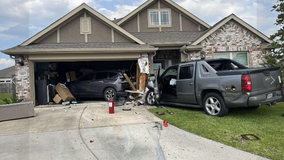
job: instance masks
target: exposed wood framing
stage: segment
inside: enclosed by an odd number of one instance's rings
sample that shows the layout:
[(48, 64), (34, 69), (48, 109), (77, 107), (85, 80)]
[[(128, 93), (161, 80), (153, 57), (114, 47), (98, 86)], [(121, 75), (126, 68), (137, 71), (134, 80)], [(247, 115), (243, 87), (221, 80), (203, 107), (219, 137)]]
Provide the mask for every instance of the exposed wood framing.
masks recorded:
[(146, 73), (142, 73), (141, 78), (141, 84), (139, 90), (143, 92), (145, 91), (146, 86), (146, 82), (147, 74)]
[(124, 74), (124, 76), (130, 85), (133, 90), (136, 91), (136, 88), (135, 87), (127, 75), (128, 74)]
[(139, 88), (140, 82), (140, 76), (141, 76), (139, 64), (137, 62), (136, 75), (136, 88), (140, 89)]

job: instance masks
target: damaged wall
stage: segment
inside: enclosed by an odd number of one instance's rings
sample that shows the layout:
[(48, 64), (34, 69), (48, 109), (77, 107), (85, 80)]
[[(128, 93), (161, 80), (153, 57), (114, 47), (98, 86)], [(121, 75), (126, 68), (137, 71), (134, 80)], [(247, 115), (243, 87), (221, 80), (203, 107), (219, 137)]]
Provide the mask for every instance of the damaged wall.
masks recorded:
[[(249, 67), (258, 67), (262, 66), (261, 64), (265, 61), (264, 57), (262, 53), (261, 46), (262, 43), (260, 38), (256, 35), (243, 27), (237, 23), (235, 21), (231, 20), (201, 42), (201, 44), (204, 48), (203, 49), (206, 53), (206, 59), (213, 59), (214, 57), (214, 53), (219, 52), (217, 53), (239, 52), (247, 52), (248, 54), (248, 61)], [(200, 52), (198, 51), (191, 51), (192, 56), (192, 60), (200, 59)], [(185, 57), (185, 55), (181, 56)], [(267, 52), (270, 53), (270, 51)]]

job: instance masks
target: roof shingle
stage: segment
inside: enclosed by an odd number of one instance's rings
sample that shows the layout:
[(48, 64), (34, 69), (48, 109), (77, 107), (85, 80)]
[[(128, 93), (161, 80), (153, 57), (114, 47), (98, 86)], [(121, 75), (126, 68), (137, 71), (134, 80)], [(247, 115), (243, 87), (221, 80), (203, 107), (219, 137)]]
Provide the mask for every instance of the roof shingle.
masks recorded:
[(147, 45), (141, 45), (134, 43), (72, 43), (68, 44), (33, 44), (26, 46), (21, 46), (19, 45), (12, 48), (5, 50), (8, 51), (24, 50), (37, 49), (80, 49), (103, 48), (108, 48), (112, 49), (117, 48), (154, 48), (153, 46)]
[(154, 43), (169, 43), (188, 42), (192, 42), (194, 41), (202, 35), (204, 34), (204, 31), (190, 31), (186, 32), (146, 32), (130, 33), (133, 35), (144, 42), (149, 44)]

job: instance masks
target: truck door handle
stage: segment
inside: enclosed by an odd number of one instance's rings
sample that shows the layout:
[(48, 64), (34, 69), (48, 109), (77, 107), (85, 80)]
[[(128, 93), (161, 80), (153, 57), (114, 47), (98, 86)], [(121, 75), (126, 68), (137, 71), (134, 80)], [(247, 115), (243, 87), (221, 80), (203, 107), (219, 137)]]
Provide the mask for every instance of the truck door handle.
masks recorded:
[(192, 82), (188, 82), (187, 85), (192, 85), (193, 83)]

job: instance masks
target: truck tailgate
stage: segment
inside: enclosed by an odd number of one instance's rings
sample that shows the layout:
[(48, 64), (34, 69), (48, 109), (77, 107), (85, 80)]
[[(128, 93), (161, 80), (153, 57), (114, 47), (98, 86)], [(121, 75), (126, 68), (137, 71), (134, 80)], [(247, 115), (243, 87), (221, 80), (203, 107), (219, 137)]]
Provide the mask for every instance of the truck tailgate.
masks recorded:
[(273, 91), (281, 89), (281, 72), (279, 67), (272, 67), (268, 68), (259, 68), (249, 69), (248, 72), (250, 74), (252, 87), (252, 95), (255, 95)]

